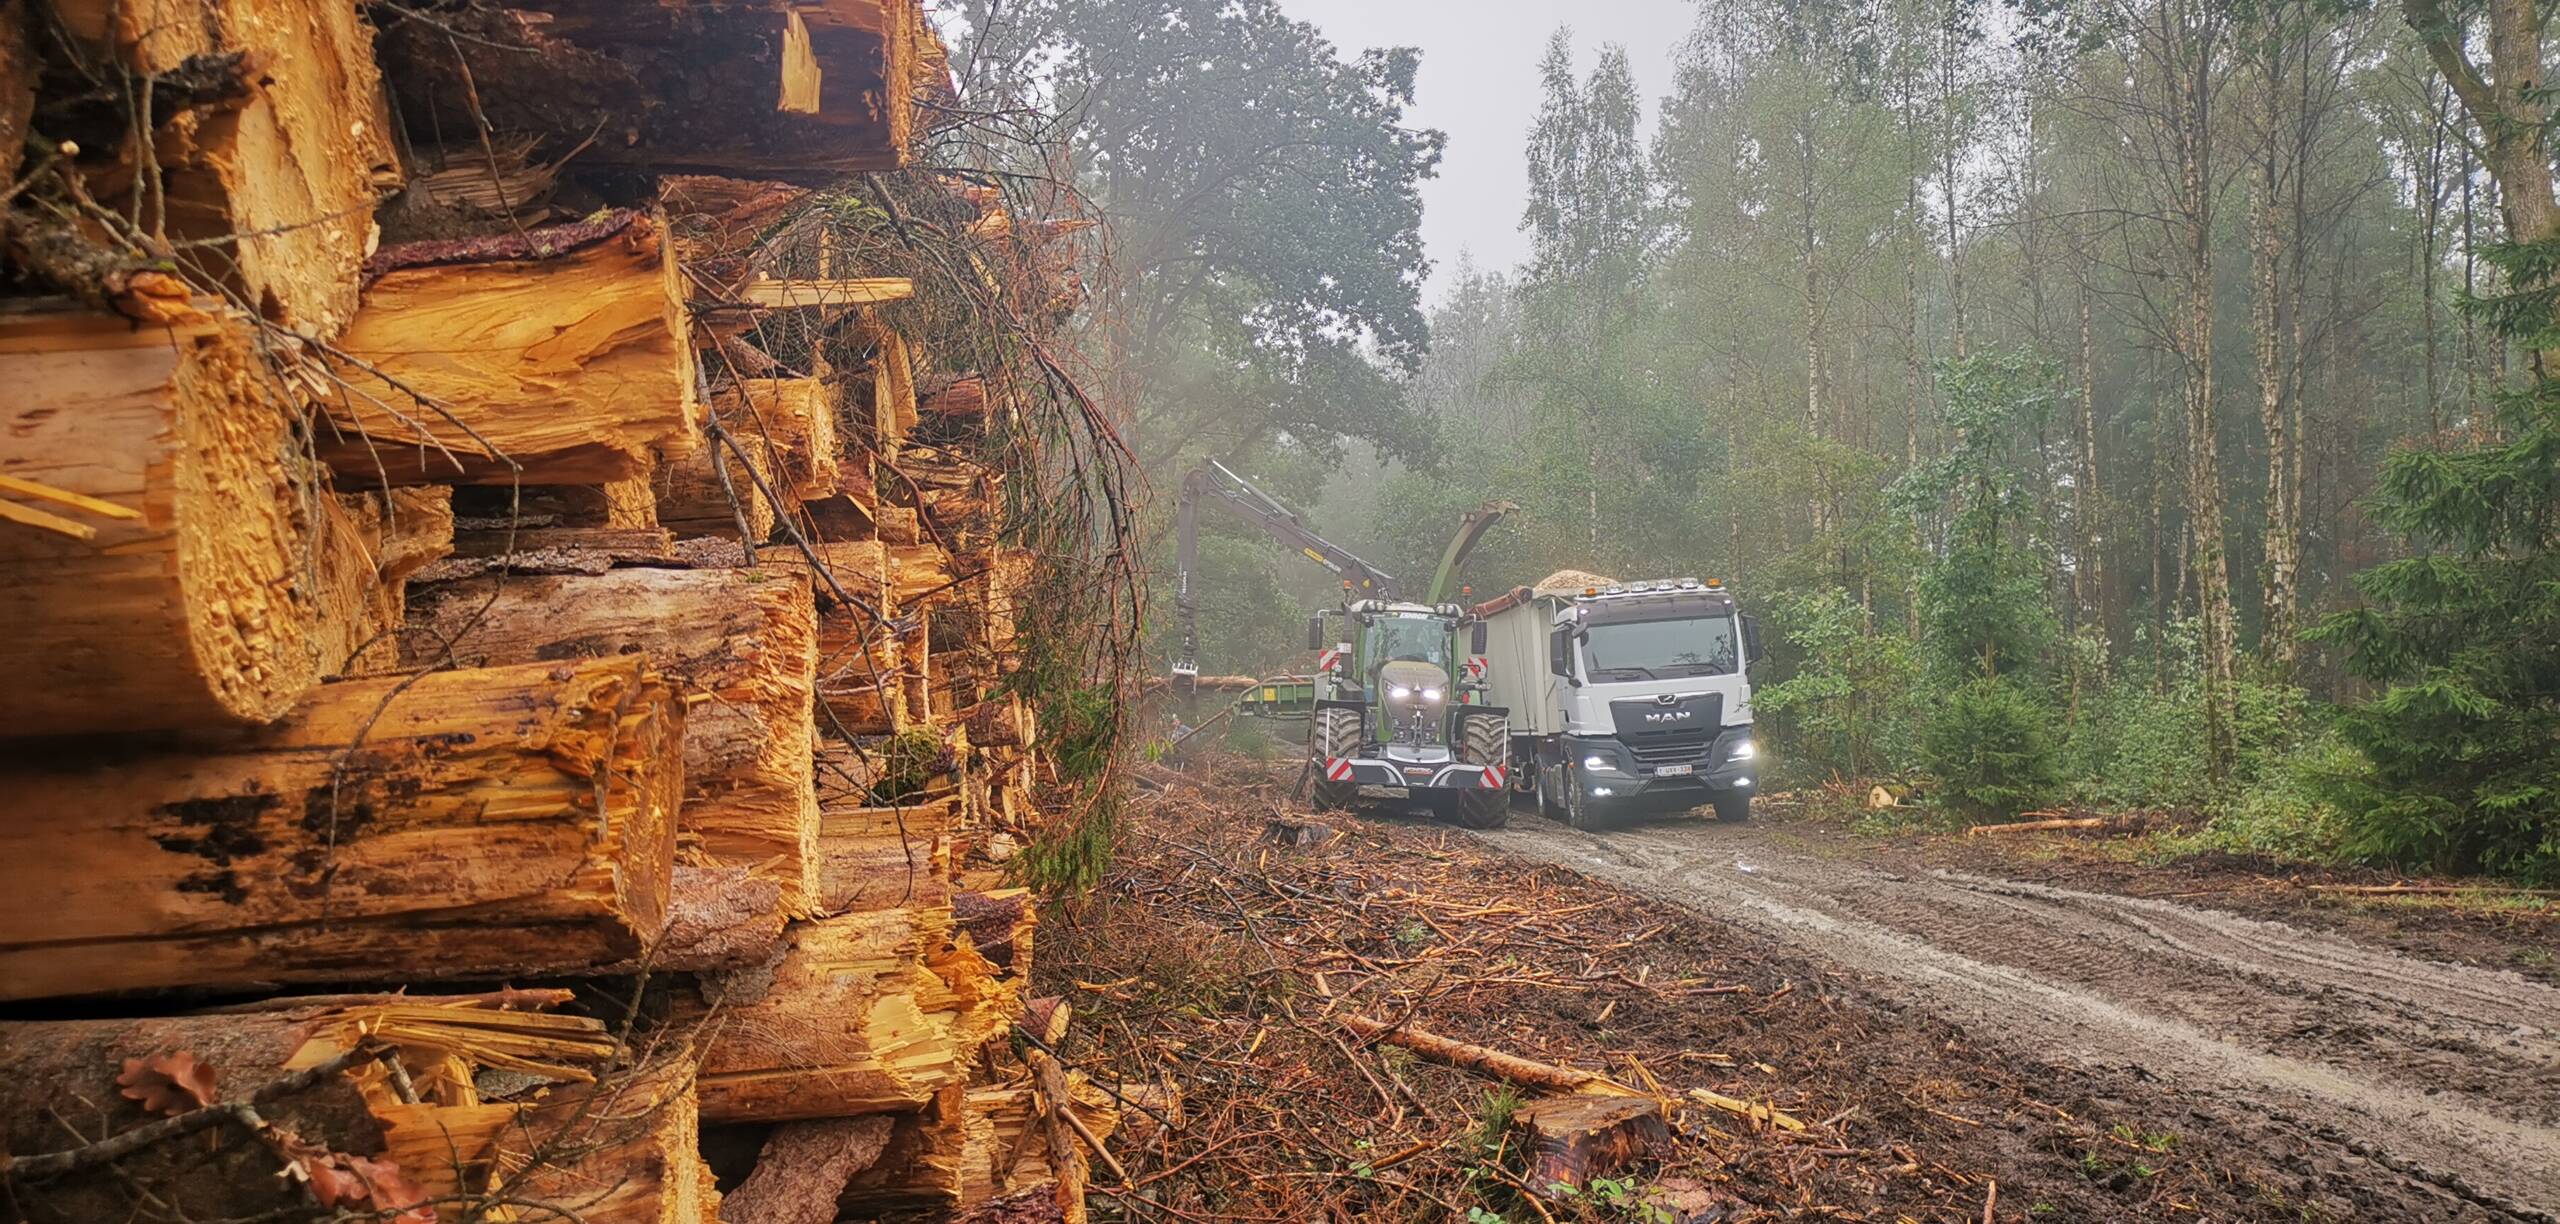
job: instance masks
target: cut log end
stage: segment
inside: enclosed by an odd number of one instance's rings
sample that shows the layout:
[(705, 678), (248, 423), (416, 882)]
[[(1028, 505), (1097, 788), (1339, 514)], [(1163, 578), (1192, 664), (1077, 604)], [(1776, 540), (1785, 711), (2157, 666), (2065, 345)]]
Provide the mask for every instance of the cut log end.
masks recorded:
[(319, 679), (328, 645), (319, 627), (330, 541), (317, 539), (315, 472), (295, 461), (294, 410), (274, 394), (245, 323), (207, 314), (185, 327), (136, 330), (124, 320), (89, 314), (19, 318), (0, 330), (0, 378), (17, 391), (4, 415), (13, 441), (0, 472), (139, 512), (128, 518), (67, 511), (95, 531), (86, 540), (12, 527), (0, 533), (0, 661), (19, 683), (0, 713), (0, 734), (39, 735), (202, 728), (273, 721)]

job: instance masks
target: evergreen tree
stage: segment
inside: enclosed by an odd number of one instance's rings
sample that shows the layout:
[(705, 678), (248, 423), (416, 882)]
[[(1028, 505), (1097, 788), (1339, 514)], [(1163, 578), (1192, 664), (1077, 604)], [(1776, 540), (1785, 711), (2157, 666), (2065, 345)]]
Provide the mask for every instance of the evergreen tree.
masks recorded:
[(2371, 509), (2381, 522), (2410, 536), (2416, 554), (2367, 569), (2356, 578), (2369, 606), (2331, 617), (2318, 634), (2345, 647), (2357, 672), (2388, 686), (2382, 696), (2347, 713), (2341, 729), (2370, 765), (2369, 772), (2337, 779), (2339, 805), (2357, 832), (2356, 849), (2377, 858), (2502, 872), (2545, 882), (2560, 881), (2560, 378), (2548, 362), (2560, 343), (2560, 240), (2548, 239), (2483, 252), (2506, 275), (2509, 291), (2472, 304), (2492, 330), (2544, 354), (2528, 387), (2501, 398), (2501, 430), (2462, 449), (2409, 448), (2389, 460)]

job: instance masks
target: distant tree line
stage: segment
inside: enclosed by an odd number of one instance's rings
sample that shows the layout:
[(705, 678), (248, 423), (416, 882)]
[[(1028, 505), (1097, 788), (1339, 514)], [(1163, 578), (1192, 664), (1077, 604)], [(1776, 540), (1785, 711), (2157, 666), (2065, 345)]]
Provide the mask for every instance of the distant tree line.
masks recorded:
[[(1795, 781), (1926, 771), (1949, 806), (1994, 813), (2065, 802), (2209, 811), (2232, 846), (2560, 879), (2560, 393), (2551, 388), (2560, 241), (2538, 14), (2528, 0), (2014, 0), (1704, 0), (1669, 96), (1648, 107), (1617, 47), (1582, 69), (1563, 30), (1542, 63), (1521, 220), (1533, 253), (1518, 269), (1458, 268), (1425, 319), (1417, 201), (1441, 138), (1407, 127), (1415, 53), (1341, 54), (1265, 0), (1056, 3), (1040, 33), (1094, 150), (1091, 189), (1117, 218), (1141, 448), (1165, 489), (1201, 454), (1234, 458), (1382, 564), (1425, 571), (1461, 510), (1494, 495), (1524, 506), (1470, 568), (1479, 587), (1504, 587), (1568, 565), (1631, 577), (1720, 575), (1767, 615), (1778, 651), (1758, 704)], [(1288, 555), (1231, 533), (1211, 539), (1206, 642), (1212, 667), (1287, 666), (1298, 604), (1319, 590)]]

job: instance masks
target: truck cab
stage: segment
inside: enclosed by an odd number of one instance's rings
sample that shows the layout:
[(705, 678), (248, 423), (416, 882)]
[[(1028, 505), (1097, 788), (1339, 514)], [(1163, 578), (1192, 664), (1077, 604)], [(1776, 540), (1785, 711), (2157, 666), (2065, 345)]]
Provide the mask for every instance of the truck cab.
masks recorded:
[(1612, 813), (1647, 809), (1664, 812), (1711, 804), (1724, 820), (1747, 817), (1760, 756), (1752, 728), (1750, 665), (1760, 657), (1756, 620), (1740, 612), (1733, 594), (1717, 581), (1686, 578), (1632, 583), (1598, 582), (1571, 589), (1522, 589), (1476, 609), (1492, 624), (1494, 702), (1514, 710), (1512, 758), (1521, 765), (1521, 789), (1536, 792), (1542, 809), (1580, 827), (1597, 827)]

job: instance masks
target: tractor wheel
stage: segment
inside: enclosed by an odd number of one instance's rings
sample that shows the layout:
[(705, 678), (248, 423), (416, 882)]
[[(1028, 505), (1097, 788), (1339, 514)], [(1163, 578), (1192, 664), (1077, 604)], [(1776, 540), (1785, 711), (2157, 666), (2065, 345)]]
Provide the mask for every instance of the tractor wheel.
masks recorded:
[(1360, 740), (1361, 718), (1359, 711), (1344, 709), (1323, 709), (1317, 711), (1311, 725), (1310, 751), (1314, 773), (1313, 796), (1316, 807), (1321, 810), (1343, 810), (1352, 806), (1357, 794), (1356, 783), (1349, 781), (1336, 782), (1325, 779), (1325, 771), (1328, 760), (1356, 756)]
[[(1502, 765), (1507, 762), (1509, 735), (1507, 719), (1497, 715), (1467, 714), (1462, 717), (1462, 732), (1457, 754), (1462, 762), (1481, 765)], [(1454, 814), (1459, 824), (1471, 829), (1496, 829), (1506, 825), (1509, 814), (1509, 787), (1478, 788), (1461, 793), (1455, 800)]]

